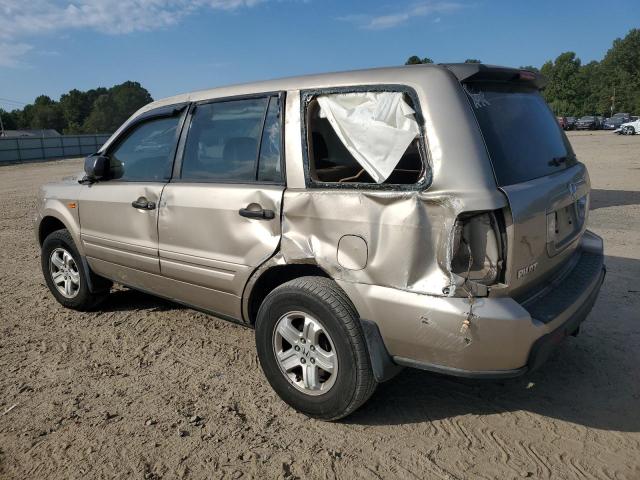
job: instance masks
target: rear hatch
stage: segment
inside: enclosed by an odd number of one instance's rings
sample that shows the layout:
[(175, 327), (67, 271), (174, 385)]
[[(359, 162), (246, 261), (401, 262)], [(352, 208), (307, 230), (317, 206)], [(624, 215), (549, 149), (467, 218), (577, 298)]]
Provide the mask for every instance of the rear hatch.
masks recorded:
[(515, 70), (499, 69), (499, 75), (492, 77), (490, 71), (462, 82), (474, 111), (490, 157), (498, 186), (508, 199), (510, 211), (506, 213), (507, 251), (505, 281), (513, 297), (526, 297), (532, 294), (565, 266), (576, 249), (586, 226), (590, 185), (586, 167), (578, 162), (569, 142), (538, 90), (540, 78), (530, 73)]

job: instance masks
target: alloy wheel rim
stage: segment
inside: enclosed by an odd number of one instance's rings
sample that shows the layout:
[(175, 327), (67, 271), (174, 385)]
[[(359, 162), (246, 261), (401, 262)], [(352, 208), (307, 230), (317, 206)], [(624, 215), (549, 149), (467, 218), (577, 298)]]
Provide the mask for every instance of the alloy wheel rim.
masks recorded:
[(55, 287), (60, 294), (69, 299), (76, 297), (80, 289), (80, 274), (76, 263), (71, 254), (63, 248), (57, 248), (52, 251), (50, 257), (49, 266), (51, 278)]
[(329, 334), (320, 321), (305, 312), (293, 311), (282, 316), (276, 324), (273, 336), (273, 347), (275, 357), (281, 372), (296, 389), (308, 395), (320, 395), (329, 391), (335, 383), (338, 371), (338, 359), (334, 344)]

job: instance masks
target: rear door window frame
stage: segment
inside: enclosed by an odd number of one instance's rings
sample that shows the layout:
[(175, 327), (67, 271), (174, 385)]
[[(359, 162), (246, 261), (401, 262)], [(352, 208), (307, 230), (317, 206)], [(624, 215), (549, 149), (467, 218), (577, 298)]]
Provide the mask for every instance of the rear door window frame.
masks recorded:
[[(424, 119), (417, 92), (411, 86), (400, 84), (372, 84), (366, 85), (347, 86), (307, 89), (300, 90), (300, 121), (301, 125), (303, 167), (306, 188), (312, 188), (374, 190), (383, 190), (406, 191), (425, 190), (429, 188), (432, 182), (432, 164), (427, 144), (424, 123)], [(310, 172), (310, 162), (308, 138), (308, 106), (318, 95), (331, 94), (362, 93), (362, 92), (386, 92), (403, 93), (411, 99), (412, 107), (415, 112), (415, 118), (420, 130), (420, 134), (418, 138), (418, 149), (423, 163), (424, 173), (418, 182), (413, 184), (384, 184), (357, 182), (324, 182), (312, 179)]]
[[(187, 113), (184, 126), (178, 143), (176, 157), (173, 167), (173, 171), (170, 183), (201, 184), (257, 185), (263, 185), (286, 186), (285, 137), (285, 109), (286, 91), (271, 91), (264, 92), (207, 99), (190, 103)], [(267, 100), (272, 97), (277, 98), (278, 102), (280, 117), (280, 155), (281, 181), (270, 181), (258, 180), (257, 177), (259, 170), (260, 153), (258, 150), (255, 167), (256, 178), (251, 181), (216, 179), (186, 179), (182, 178), (182, 167), (187, 140), (193, 121), (194, 113), (198, 106), (233, 101), (266, 98)], [(262, 141), (266, 120), (268, 113), (268, 101), (267, 103), (267, 110), (263, 119), (263, 123), (260, 138), (260, 144)]]

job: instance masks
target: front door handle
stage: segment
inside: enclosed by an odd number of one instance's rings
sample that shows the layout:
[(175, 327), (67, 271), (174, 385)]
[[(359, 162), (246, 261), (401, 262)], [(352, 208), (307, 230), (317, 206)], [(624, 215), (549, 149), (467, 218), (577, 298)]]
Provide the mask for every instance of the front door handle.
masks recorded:
[(268, 209), (264, 209), (258, 204), (249, 204), (247, 207), (239, 209), (239, 215), (248, 218), (262, 219), (269, 220), (275, 218), (275, 211)]
[(139, 197), (139, 198), (131, 203), (132, 207), (139, 209), (149, 210), (153, 210), (157, 207), (156, 206), (155, 202), (151, 202), (146, 199), (148, 198), (143, 197)]

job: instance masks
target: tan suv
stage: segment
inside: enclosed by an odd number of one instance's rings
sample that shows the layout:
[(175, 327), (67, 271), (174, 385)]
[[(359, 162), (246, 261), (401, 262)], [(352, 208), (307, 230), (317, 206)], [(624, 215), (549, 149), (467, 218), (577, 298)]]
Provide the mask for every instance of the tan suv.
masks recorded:
[(178, 302), (254, 328), (259, 359), (269, 383), (288, 404), (311, 416), (326, 419), (343, 418), (364, 403), (378, 385), (406, 366), (460, 376), (489, 378), (517, 376), (538, 367), (565, 336), (576, 333), (593, 305), (604, 277), (602, 240), (586, 229), (590, 190), (588, 175), (539, 93), (543, 80), (532, 72), (473, 64), (392, 68), (291, 78), (194, 92), (151, 103), (134, 114), (97, 153), (85, 159), (85, 176), (43, 187), (36, 222), (44, 275), (52, 294), (64, 306), (81, 310), (94, 308), (115, 282)]

